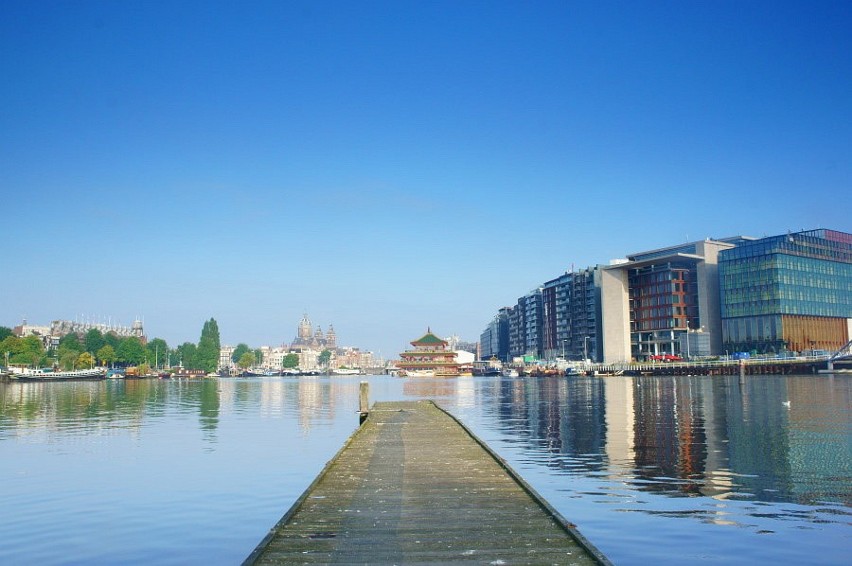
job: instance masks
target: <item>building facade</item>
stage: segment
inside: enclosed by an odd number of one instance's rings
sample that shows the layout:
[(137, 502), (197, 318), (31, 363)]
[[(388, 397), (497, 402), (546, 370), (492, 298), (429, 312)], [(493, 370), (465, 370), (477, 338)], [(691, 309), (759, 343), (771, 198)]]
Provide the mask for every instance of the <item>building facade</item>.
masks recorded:
[(401, 353), (397, 367), (408, 376), (459, 376), (459, 364), (456, 358), (456, 353), (448, 348), (448, 342), (440, 338), (427, 329), (427, 333), (418, 339), (411, 342), (413, 349)]
[(492, 358), (496, 358), (503, 362), (509, 362), (509, 316), (511, 309), (510, 307), (503, 307), (498, 312), (480, 336), (480, 359), (488, 360)]
[(598, 359), (600, 328), (600, 271), (598, 267), (591, 267), (584, 270), (566, 273), (545, 283), (542, 289), (542, 314), (541, 337), (543, 357), (549, 361), (558, 358), (571, 359), (590, 359), (594, 361)]
[[(615, 363), (647, 360), (657, 356), (704, 357), (740, 351), (775, 352), (788, 351), (839, 350), (852, 336), (852, 234), (832, 230), (820, 229), (760, 239), (740, 236), (720, 239), (707, 239), (633, 254), (605, 265), (565, 274), (546, 282), (541, 288), (519, 298), (516, 305), (504, 310), (507, 323), (508, 360), (520, 357), (550, 360), (560, 357)], [(491, 323), (483, 334), (483, 352), (494, 352), (495, 326)]]
[(802, 352), (817, 350), (834, 351), (846, 344), (852, 334), (852, 234), (824, 229), (818, 229), (753, 240), (721, 253), (719, 261), (723, 347), (728, 351), (755, 351), (759, 353)]
[(737, 237), (718, 240), (706, 240), (629, 255), (627, 260), (605, 268), (607, 276), (602, 278), (602, 295), (603, 361), (616, 362), (635, 360), (640, 361), (662, 355), (687, 356), (681, 347), (682, 336), (693, 330), (700, 330), (709, 341), (711, 353), (716, 354), (721, 351), (721, 320), (719, 312), (719, 295), (718, 260), (720, 251), (732, 249), (746, 239)]

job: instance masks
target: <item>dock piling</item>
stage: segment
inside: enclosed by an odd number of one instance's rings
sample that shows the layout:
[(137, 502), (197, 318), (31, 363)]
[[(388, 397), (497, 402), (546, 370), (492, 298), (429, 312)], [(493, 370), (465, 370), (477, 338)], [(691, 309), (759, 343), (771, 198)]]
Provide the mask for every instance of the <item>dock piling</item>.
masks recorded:
[(369, 383), (366, 381), (360, 381), (359, 398), (359, 424), (363, 424), (369, 413)]

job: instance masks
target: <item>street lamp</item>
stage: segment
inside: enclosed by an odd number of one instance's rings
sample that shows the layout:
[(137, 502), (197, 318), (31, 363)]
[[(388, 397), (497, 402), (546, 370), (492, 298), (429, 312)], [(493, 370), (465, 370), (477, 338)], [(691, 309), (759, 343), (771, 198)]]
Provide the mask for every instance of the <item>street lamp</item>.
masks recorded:
[(564, 339), (560, 342), (562, 342), (562, 358), (564, 361), (565, 357), (565, 344), (567, 341), (567, 339)]
[(686, 338), (687, 362), (690, 358), (690, 352), (689, 337), (690, 329), (689, 325), (689, 321), (687, 319), (686, 324)]
[(584, 336), (584, 364), (587, 363), (588, 358), (588, 354), (587, 343), (589, 338), (588, 336)]

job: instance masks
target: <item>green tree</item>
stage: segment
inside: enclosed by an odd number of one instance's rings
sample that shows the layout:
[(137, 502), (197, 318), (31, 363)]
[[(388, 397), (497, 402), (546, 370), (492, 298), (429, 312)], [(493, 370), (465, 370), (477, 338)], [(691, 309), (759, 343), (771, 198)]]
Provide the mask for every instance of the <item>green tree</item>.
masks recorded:
[(106, 344), (98, 350), (96, 354), (98, 360), (100, 360), (103, 365), (112, 365), (116, 360), (116, 353), (114, 348), (110, 344)]
[(95, 364), (95, 360), (92, 354), (88, 352), (83, 352), (77, 357), (76, 364), (77, 368), (92, 368)]
[(214, 318), (210, 318), (203, 326), (196, 354), (196, 367), (206, 372), (211, 372), (216, 370), (218, 366), (221, 347), (218, 325)]
[(183, 367), (189, 369), (197, 369), (196, 356), (197, 347), (194, 343), (186, 342), (175, 348), (175, 353), (177, 356), (177, 362)]
[(331, 358), (332, 354), (330, 350), (325, 349), (318, 355), (317, 361), (321, 366), (326, 367), (329, 365)]
[(255, 356), (253, 352), (250, 351), (243, 353), (243, 354), (237, 363), (240, 368), (244, 370), (254, 365), (255, 361)]
[(263, 354), (262, 350), (258, 348), (253, 351), (253, 353), (255, 360), (256, 365), (261, 365), (263, 362)]
[(59, 367), (63, 370), (71, 370), (76, 369), (77, 358), (80, 354), (70, 349), (65, 349), (60, 352), (59, 358)]
[(169, 349), (166, 341), (160, 338), (154, 338), (146, 345), (147, 355), (147, 360), (150, 365), (154, 367), (161, 367), (165, 365)]
[(136, 336), (126, 338), (122, 340), (116, 352), (117, 361), (126, 365), (137, 365), (146, 360), (146, 351), (140, 340)]
[(78, 351), (73, 348), (73, 344), (69, 346), (69, 344), (60, 345), (55, 351), (48, 352), (48, 356), (57, 359), (61, 368), (65, 370), (75, 369), (76, 361), (77, 358), (81, 352)]
[(0, 327), (0, 342), (4, 341), (7, 337), (13, 336), (13, 333), (11, 329), (7, 327), (1, 326)]
[(282, 368), (297, 368), (299, 364), (299, 358), (298, 354), (293, 353), (289, 353), (285, 355), (282, 361)]
[(58, 349), (68, 351), (66, 350), (74, 351), (78, 353), (84, 351), (83, 347), (76, 333), (71, 332), (62, 337), (59, 341)]
[(249, 346), (243, 343), (239, 343), (236, 347), (233, 352), (231, 358), (233, 362), (239, 364), (239, 361), (245, 353), (250, 351)]
[(10, 355), (10, 364), (29, 365), (36, 366), (41, 365), (44, 361), (45, 351), (41, 339), (37, 336), (29, 336), (19, 340), (18, 351)]
[(11, 335), (4, 338), (0, 343), (0, 354), (5, 358), (6, 353), (8, 353), (10, 357), (10, 361), (11, 363), (11, 358), (21, 350), (23, 346), (20, 339), (13, 335)]
[(93, 329), (88, 330), (84, 338), (85, 351), (95, 355), (106, 343), (103, 333), (99, 329), (93, 328)]
[(105, 344), (110, 345), (113, 349), (117, 351), (119, 346), (120, 346), (121, 340), (116, 334), (112, 332), (108, 332), (108, 333), (104, 335), (104, 340)]

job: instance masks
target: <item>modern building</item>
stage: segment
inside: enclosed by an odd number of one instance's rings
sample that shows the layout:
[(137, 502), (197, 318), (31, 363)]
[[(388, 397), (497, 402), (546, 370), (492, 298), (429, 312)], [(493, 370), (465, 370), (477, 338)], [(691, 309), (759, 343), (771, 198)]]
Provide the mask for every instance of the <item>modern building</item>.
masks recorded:
[(625, 260), (603, 268), (600, 279), (602, 346), (603, 351), (602, 362), (618, 362), (647, 359), (652, 356), (667, 354), (685, 356), (681, 348), (681, 336), (692, 330), (700, 330), (705, 336), (709, 336), (710, 353), (716, 354), (722, 351), (721, 320), (719, 310), (719, 286), (718, 261), (719, 253), (750, 240), (740, 237), (715, 240), (710, 239), (629, 255)]
[(722, 339), (726, 351), (752, 351), (767, 353), (788, 351), (837, 350), (847, 343), (852, 335), (852, 234), (824, 229), (817, 229), (753, 240), (724, 251), (719, 256), (719, 273), (721, 289), (721, 317)]
[(584, 270), (566, 273), (545, 283), (542, 288), (542, 327), (541, 336), (543, 355), (545, 359), (552, 360), (556, 358), (597, 360), (598, 345), (600, 333), (600, 268), (591, 267)]
[(520, 357), (524, 355), (526, 346), (524, 316), (524, 309), (522, 303), (523, 299), (519, 299), (518, 303), (509, 309), (508, 313), (509, 337), (509, 360)]
[(565, 273), (556, 278), (544, 283), (541, 290), (542, 315), (541, 336), (543, 355), (545, 359), (552, 360), (558, 357), (564, 358), (566, 354), (566, 347), (569, 324), (569, 310), (573, 273)]
[(509, 319), (511, 307), (503, 307), (498, 312), (480, 336), (480, 359), (489, 360), (492, 358), (496, 358), (504, 362), (510, 362), (509, 349)]
[(524, 337), (524, 355), (530, 357), (537, 359), (541, 358), (543, 354), (542, 341), (542, 289), (539, 288), (532, 291), (523, 298), (519, 305), (523, 304), (524, 314), (524, 325), (523, 329)]
[(574, 273), (570, 311), (570, 323), (567, 337), (569, 350), (576, 359), (582, 353), (583, 358), (596, 362), (602, 361), (599, 354), (601, 350), (602, 321), (601, 314), (601, 269), (598, 265)]

